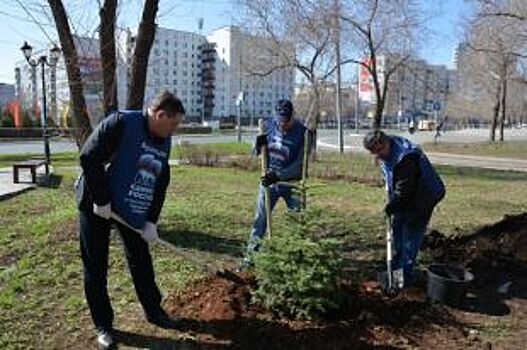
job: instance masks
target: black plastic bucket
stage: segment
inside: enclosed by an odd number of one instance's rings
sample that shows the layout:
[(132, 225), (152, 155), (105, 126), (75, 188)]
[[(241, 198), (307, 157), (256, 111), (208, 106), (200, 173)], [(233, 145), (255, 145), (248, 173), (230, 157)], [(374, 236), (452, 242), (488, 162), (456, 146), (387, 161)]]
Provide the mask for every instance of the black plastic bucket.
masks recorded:
[(427, 295), (431, 300), (441, 302), (453, 306), (460, 306), (464, 301), (468, 286), (472, 282), (474, 278), (473, 274), (462, 268), (451, 266), (447, 264), (433, 264), (428, 267), (427, 272), (428, 281), (427, 284)]

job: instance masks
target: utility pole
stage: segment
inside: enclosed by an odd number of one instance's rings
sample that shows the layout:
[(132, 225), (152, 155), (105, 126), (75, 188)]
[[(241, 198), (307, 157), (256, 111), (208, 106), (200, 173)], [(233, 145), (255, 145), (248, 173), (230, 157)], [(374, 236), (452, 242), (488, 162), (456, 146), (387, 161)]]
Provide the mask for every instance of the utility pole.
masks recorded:
[(359, 111), (360, 107), (359, 100), (359, 75), (357, 75), (356, 87), (355, 94), (355, 125), (356, 133), (360, 133), (359, 122)]
[(335, 16), (334, 29), (336, 53), (336, 115), (338, 131), (338, 138), (339, 152), (342, 153), (344, 152), (343, 128), (341, 116), (341, 76), (340, 53), (340, 22), (339, 18), (340, 14), (340, 5), (339, 0), (335, 0)]
[(244, 97), (243, 95), (242, 86), (242, 53), (240, 52), (238, 67), (239, 89), (239, 94), (237, 100), (238, 113), (237, 114), (237, 143), (241, 143), (242, 139), (241, 128), (241, 121), (242, 105)]

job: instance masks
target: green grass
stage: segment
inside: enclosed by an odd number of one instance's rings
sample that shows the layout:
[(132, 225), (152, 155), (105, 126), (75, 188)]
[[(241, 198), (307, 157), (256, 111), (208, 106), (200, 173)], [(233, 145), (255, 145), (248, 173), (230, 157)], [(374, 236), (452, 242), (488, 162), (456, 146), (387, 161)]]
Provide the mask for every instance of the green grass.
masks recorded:
[(504, 142), (494, 142), (463, 144), (465, 143), (439, 143), (435, 144), (431, 143), (423, 146), (426, 151), (431, 152), (437, 152), (470, 155), (511, 158), (527, 159), (527, 141), (506, 141)]
[[(51, 161), (54, 166), (69, 166), (74, 165), (78, 163), (78, 157), (77, 152), (66, 151), (68, 152), (51, 152)], [(39, 158), (43, 159), (45, 155), (34, 153), (23, 153), (21, 154), (4, 154), (0, 155), (0, 167), (7, 167), (11, 166), (16, 162), (21, 161), (32, 158)]]
[(221, 143), (209, 143), (182, 145), (176, 145), (172, 147), (171, 156), (172, 159), (184, 159), (188, 160), (193, 158), (200, 159), (204, 158), (211, 159), (217, 157), (240, 156), (249, 156), (251, 153), (251, 149), (252, 145), (248, 143), (226, 142)]
[[(250, 155), (252, 145), (248, 143), (226, 142), (221, 143), (199, 144), (193, 144), (190, 146), (185, 146), (173, 145), (171, 152), (171, 158), (174, 159), (188, 155), (190, 151), (194, 154), (212, 154), (220, 156), (243, 155)], [(74, 151), (69, 151), (65, 152), (51, 152), (51, 158), (52, 164), (59, 167), (66, 166), (74, 166), (78, 164), (78, 152)], [(8, 167), (13, 165), (13, 163), (31, 158), (43, 158), (43, 154), (39, 153), (23, 153), (21, 154), (4, 154), (0, 155), (0, 167)]]
[[(85, 348), (93, 343), (92, 327), (82, 291), (82, 275), (76, 230), (76, 210), (73, 200), (72, 186), (74, 174), (62, 170), (63, 180), (59, 189), (39, 188), (3, 202), (0, 206), (0, 332), (0, 348)], [(181, 166), (172, 168), (172, 179), (161, 218), (160, 229), (164, 238), (189, 251), (204, 261), (219, 261), (226, 264), (234, 264), (241, 256), (252, 221), (259, 174), (238, 169)], [(328, 181), (312, 178), (309, 183), (312, 187), (307, 204), (323, 211), (318, 221), (321, 232), (342, 238), (351, 249), (347, 257), (352, 276), (370, 276), (378, 261), (382, 262), (384, 251), (384, 222), (381, 212), (384, 195), (381, 187), (342, 181)], [(478, 226), (495, 222), (504, 215), (527, 211), (527, 180), (523, 174), (483, 170), (439, 167), (448, 188), (447, 196), (434, 215), (431, 226), (446, 233), (472, 230)], [(112, 234), (108, 285), (119, 329), (178, 340), (177, 334), (158, 330), (145, 322), (128, 273), (120, 241)], [(202, 274), (193, 266), (164, 247), (153, 247), (152, 251), (158, 283), (164, 293), (177, 291)], [(273, 216), (273, 229), (277, 235), (286, 224), (284, 203), (280, 202)], [(346, 161), (329, 157), (327, 161), (336, 163), (339, 171), (357, 171), (352, 163), (346, 169)], [(378, 171), (366, 159), (356, 158), (356, 162), (373, 174)]]

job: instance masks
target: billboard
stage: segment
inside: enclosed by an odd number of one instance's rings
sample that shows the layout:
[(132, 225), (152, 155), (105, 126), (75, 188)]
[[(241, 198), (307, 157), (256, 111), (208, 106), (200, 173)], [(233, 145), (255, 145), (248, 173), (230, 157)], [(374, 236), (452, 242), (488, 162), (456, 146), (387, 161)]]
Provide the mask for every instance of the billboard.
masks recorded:
[(359, 97), (362, 101), (366, 101), (371, 102), (372, 94), (374, 94), (374, 90), (373, 81), (370, 73), (364, 65), (370, 66), (370, 58), (363, 58), (359, 67), (359, 71), (358, 73), (359, 79), (358, 83)]
[[(359, 96), (360, 100), (366, 102), (371, 103), (375, 103), (376, 99), (375, 90), (372, 76), (366, 66), (371, 67), (371, 61), (369, 57), (365, 57), (361, 59), (361, 63), (359, 66), (359, 74), (358, 72), (359, 79), (358, 84)], [(379, 56), (376, 58), (377, 72), (377, 76), (378, 74), (380, 84), (382, 90), (383, 80), (383, 76), (385, 65), (385, 56)]]

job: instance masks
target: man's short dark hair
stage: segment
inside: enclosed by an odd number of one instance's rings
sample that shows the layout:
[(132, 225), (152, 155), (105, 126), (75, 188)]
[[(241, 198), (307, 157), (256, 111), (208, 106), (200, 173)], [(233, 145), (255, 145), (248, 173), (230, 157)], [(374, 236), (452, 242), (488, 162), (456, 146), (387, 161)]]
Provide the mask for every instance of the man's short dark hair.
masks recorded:
[(368, 150), (372, 150), (375, 146), (379, 144), (383, 144), (384, 142), (388, 141), (389, 137), (382, 131), (377, 129), (377, 130), (370, 131), (364, 136), (363, 143), (364, 148)]
[(166, 112), (169, 116), (173, 117), (179, 114), (185, 115), (185, 110), (181, 101), (181, 100), (172, 93), (168, 91), (164, 91), (155, 97), (150, 104), (150, 108), (155, 112), (162, 110)]
[(294, 110), (293, 105), (291, 101), (286, 99), (280, 99), (277, 103), (275, 107), (275, 108), (277, 115), (285, 119), (291, 119)]

